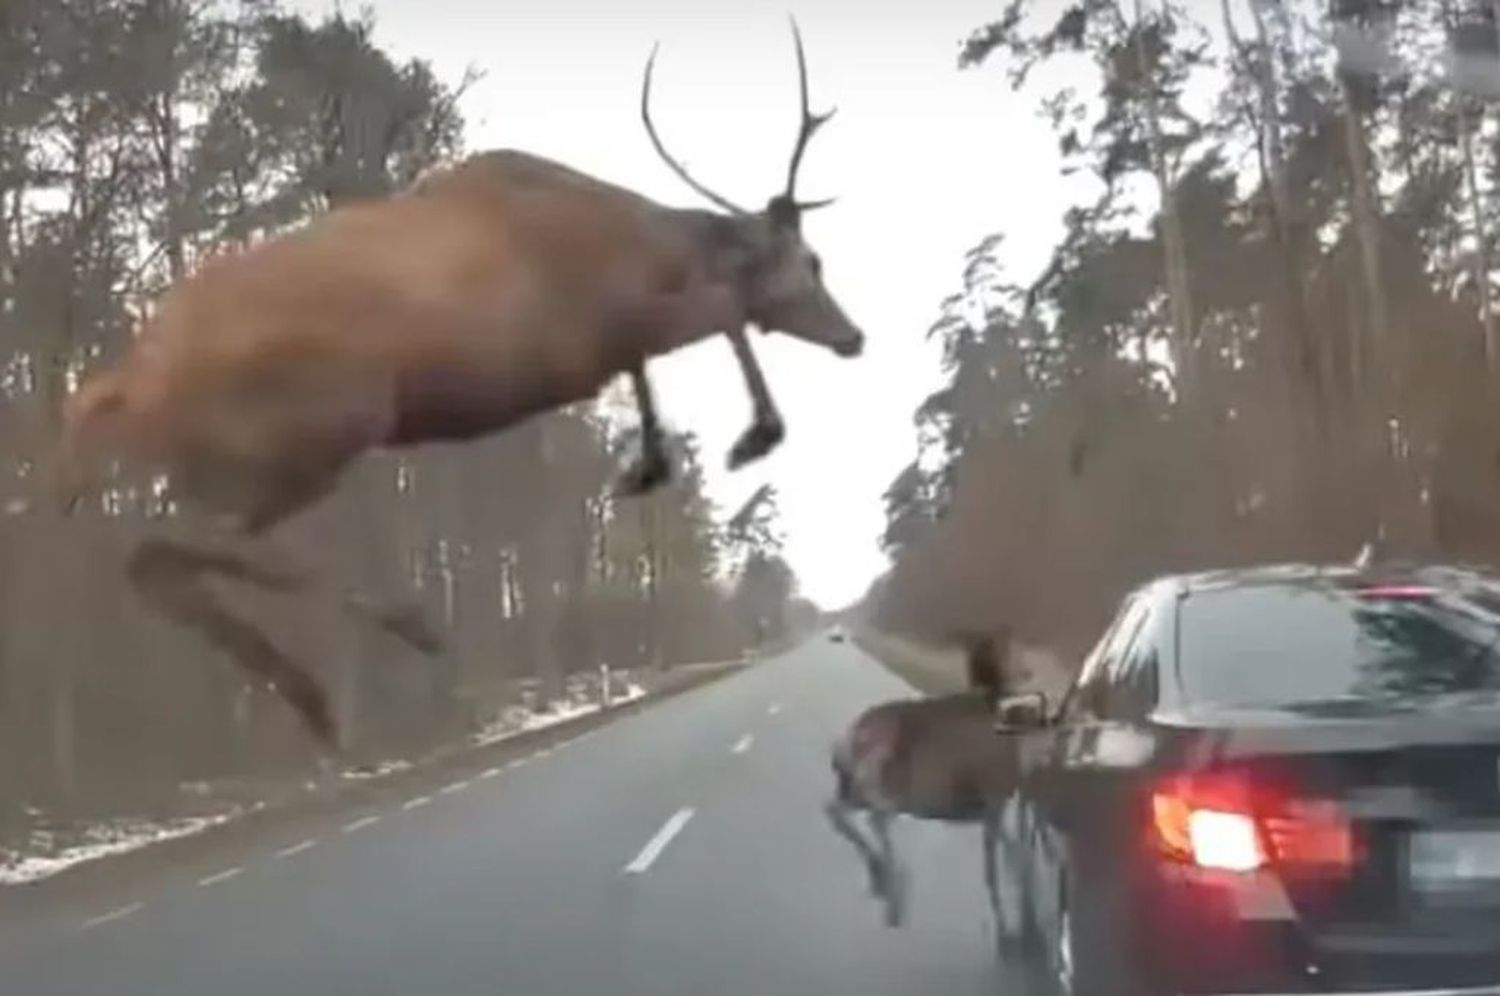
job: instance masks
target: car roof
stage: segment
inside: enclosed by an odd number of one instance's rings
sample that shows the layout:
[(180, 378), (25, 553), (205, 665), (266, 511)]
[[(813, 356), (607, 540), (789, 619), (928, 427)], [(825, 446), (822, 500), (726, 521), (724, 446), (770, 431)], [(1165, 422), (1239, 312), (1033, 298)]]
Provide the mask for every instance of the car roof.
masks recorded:
[(1146, 584), (1145, 588), (1165, 589), (1181, 598), (1197, 593), (1263, 586), (1354, 587), (1400, 584), (1419, 584), (1449, 591), (1476, 588), (1492, 588), (1500, 584), (1500, 574), (1488, 566), (1407, 561), (1379, 563), (1365, 566), (1287, 562), (1163, 575)]
[[(1416, 587), (1435, 590), (1434, 594), (1452, 604), (1465, 606), (1470, 612), (1493, 619), (1500, 618), (1500, 571), (1482, 565), (1405, 561), (1387, 561), (1365, 565), (1294, 562), (1267, 563), (1160, 575), (1133, 588), (1131, 597), (1141, 597), (1157, 605), (1170, 619), (1197, 594), (1242, 591), (1269, 587), (1342, 588), (1347, 589)], [(1160, 659), (1159, 705), (1173, 706), (1181, 692), (1175, 639), (1169, 640)]]

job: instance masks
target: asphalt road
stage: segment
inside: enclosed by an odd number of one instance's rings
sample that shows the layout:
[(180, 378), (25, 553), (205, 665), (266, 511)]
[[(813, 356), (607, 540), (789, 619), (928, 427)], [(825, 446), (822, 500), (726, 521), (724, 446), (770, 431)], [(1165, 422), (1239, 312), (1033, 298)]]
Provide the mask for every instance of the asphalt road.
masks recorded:
[(830, 788), (826, 745), (863, 705), (912, 692), (853, 646), (819, 640), (782, 657), (620, 720), (513, 766), (426, 790), (384, 809), (351, 811), (342, 823), (311, 836), (272, 840), (124, 892), (103, 905), (28, 929), (10, 922), (0, 943), (0, 993), (9, 996), (260, 996), (271, 994), (470, 996), (506, 994), (855, 994), (862, 995), (1025, 993), (995, 963), (980, 871), (977, 829), (901, 821), (896, 839), (914, 875), (910, 921), (898, 931), (884, 927), (852, 850), (827, 826), (820, 807)]

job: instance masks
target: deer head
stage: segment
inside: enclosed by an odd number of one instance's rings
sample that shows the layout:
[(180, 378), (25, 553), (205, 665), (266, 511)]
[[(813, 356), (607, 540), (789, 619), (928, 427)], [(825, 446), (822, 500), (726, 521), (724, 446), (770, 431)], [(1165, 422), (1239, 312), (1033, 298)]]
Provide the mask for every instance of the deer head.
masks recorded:
[(655, 150), (681, 180), (729, 214), (733, 261), (726, 265), (736, 274), (749, 321), (766, 332), (777, 331), (831, 349), (840, 356), (855, 357), (863, 350), (864, 333), (851, 321), (823, 283), (821, 258), (801, 237), (801, 215), (834, 202), (832, 198), (804, 202), (796, 199), (796, 180), (804, 153), (812, 136), (834, 115), (833, 109), (818, 115), (810, 111), (805, 53), (797, 23), (792, 19), (801, 101), (801, 120), (783, 191), (771, 197), (763, 211), (750, 212), (701, 184), (667, 151), (652, 122), (649, 105), (653, 70), (659, 46), (654, 48), (646, 65), (641, 100), (642, 118)]

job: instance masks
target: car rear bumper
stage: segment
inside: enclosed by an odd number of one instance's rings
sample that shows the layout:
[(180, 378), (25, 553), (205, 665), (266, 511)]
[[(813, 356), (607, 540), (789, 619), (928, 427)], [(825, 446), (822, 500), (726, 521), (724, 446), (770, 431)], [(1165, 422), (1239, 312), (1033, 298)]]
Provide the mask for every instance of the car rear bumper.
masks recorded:
[(1329, 996), (1378, 993), (1393, 996), (1500, 996), (1500, 936), (1489, 950), (1450, 951), (1446, 956), (1382, 942), (1357, 948), (1331, 937), (1311, 938), (1274, 875), (1207, 872), (1197, 869), (1168, 870), (1154, 885), (1147, 900), (1151, 915), (1138, 925), (1147, 932), (1136, 940), (1161, 990), (1186, 996)]
[(1500, 984), (1490, 986), (1455, 988), (1393, 989), (1382, 989), (1376, 990), (1364, 989), (1350, 990), (1330, 989), (1243, 993), (1234, 992), (1218, 994), (1216, 996), (1500, 996)]

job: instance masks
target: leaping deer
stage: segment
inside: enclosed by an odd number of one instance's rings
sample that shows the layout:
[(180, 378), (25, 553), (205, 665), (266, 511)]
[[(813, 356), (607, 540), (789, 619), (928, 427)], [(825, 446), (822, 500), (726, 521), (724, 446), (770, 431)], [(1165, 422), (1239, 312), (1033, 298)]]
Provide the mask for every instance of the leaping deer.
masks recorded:
[[(671, 476), (644, 363), (649, 359), (718, 333), (728, 336), (750, 391), (755, 418), (729, 454), (732, 468), (768, 453), (783, 436), (782, 423), (748, 341), (747, 326), (779, 331), (854, 357), (864, 337), (822, 283), (820, 261), (800, 235), (801, 214), (828, 203), (796, 200), (796, 179), (809, 139), (831, 116), (809, 111), (803, 41), (792, 21), (803, 109), (784, 188), (759, 212), (746, 211), (700, 184), (665, 149), (650, 118), (653, 48), (642, 84), (641, 113), (649, 138), (666, 165), (722, 211), (673, 208), (544, 158), (512, 149), (478, 153), (387, 198), (341, 207), (288, 234), (210, 261), (167, 291), (120, 366), (93, 375), (67, 400), (50, 478), (66, 511), (99, 487), (101, 465), (110, 459), (166, 476), (177, 508), (172, 535), (154, 534), (130, 553), (126, 576), (154, 609), (200, 633), (288, 703), (324, 745), (337, 740), (324, 691), (305, 669), (228, 608), (205, 583), (215, 574), (279, 592), (306, 588), (309, 572), (268, 559), (265, 532), (332, 492), (350, 463), (371, 449), (467, 439), (503, 430), (538, 413), (591, 398), (615, 375), (629, 375), (641, 415), (642, 452), (618, 484), (620, 494), (643, 494)], [(432, 654), (442, 646), (414, 609), (346, 592), (340, 604)]]

